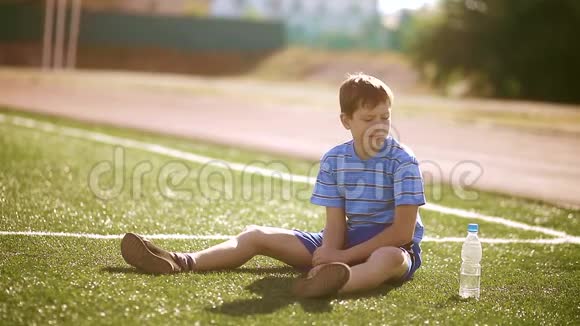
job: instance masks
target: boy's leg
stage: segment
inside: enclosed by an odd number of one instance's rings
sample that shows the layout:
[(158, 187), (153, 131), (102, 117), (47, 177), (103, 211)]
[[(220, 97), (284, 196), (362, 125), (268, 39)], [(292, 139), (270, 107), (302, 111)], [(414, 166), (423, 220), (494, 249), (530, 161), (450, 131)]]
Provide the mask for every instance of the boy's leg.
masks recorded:
[(279, 260), (293, 266), (310, 266), (312, 257), (309, 251), (291, 230), (279, 228), (255, 226), (249, 226), (242, 233), (227, 241), (198, 252), (188, 253), (172, 253), (157, 246), (140, 236), (132, 233), (126, 234), (121, 243), (121, 253), (126, 262), (146, 272), (157, 274), (162, 274), (183, 271), (204, 271), (239, 267), (256, 255), (265, 255)]
[(194, 271), (201, 271), (234, 268), (239, 267), (256, 255), (262, 255), (274, 258), (292, 266), (311, 266), (312, 256), (300, 240), (295, 236), (293, 231), (287, 229), (271, 227), (257, 226), (253, 225), (248, 227), (241, 233), (234, 238), (201, 251), (188, 254), (186, 255), (191, 255), (195, 262)]
[(397, 247), (381, 247), (373, 252), (369, 258), (363, 263), (351, 267), (350, 277), (346, 284), (340, 289), (339, 293), (347, 293), (370, 289), (377, 287), (387, 280), (394, 280), (401, 279), (408, 270), (411, 263), (411, 258), (409, 253)]

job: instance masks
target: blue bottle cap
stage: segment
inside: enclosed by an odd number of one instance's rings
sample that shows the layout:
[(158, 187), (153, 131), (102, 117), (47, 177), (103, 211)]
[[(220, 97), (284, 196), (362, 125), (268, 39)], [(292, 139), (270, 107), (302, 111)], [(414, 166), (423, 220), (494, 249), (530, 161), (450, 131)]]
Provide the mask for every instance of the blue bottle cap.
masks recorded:
[(469, 224), (468, 227), (468, 232), (478, 232), (478, 224)]

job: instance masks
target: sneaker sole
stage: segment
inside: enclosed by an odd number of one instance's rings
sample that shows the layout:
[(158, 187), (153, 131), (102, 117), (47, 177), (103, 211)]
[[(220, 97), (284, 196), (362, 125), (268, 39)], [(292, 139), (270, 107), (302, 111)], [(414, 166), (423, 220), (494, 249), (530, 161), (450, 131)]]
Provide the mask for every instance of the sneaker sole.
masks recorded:
[(155, 274), (168, 274), (174, 272), (172, 264), (165, 259), (151, 252), (139, 235), (131, 233), (126, 233), (121, 242), (121, 252), (124, 259), (128, 264), (148, 273)]
[(350, 268), (348, 265), (341, 263), (332, 263), (322, 267), (316, 274), (316, 275), (310, 278), (302, 278), (295, 281), (292, 291), (295, 296), (306, 298), (324, 297), (336, 294), (347, 282), (350, 277)]

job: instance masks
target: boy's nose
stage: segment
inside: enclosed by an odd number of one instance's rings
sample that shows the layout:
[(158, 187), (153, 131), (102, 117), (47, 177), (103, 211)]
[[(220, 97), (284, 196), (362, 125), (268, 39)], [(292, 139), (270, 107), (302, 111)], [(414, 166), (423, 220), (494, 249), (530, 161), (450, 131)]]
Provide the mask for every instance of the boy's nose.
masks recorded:
[(386, 122), (382, 120), (374, 120), (369, 128), (369, 129), (380, 130), (387, 130), (388, 128), (388, 122)]

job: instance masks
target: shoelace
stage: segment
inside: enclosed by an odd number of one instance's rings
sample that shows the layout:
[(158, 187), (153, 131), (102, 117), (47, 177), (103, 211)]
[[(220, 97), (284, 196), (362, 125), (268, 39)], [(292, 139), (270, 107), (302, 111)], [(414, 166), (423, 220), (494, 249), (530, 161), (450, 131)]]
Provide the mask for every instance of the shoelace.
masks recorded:
[(195, 262), (193, 258), (191, 255), (183, 253), (171, 253), (171, 255), (176, 264), (180, 267), (182, 271), (193, 271), (195, 267)]

